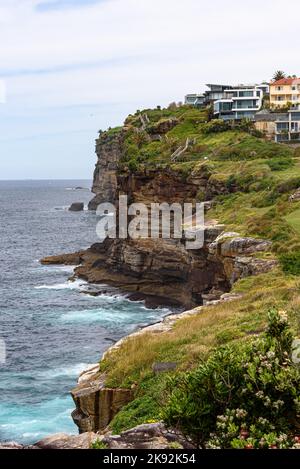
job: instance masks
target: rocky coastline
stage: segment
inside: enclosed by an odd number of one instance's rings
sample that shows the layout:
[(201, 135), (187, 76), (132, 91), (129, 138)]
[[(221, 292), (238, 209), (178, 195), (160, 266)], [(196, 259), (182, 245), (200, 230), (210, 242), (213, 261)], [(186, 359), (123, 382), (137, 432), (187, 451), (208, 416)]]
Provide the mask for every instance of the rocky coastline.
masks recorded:
[[(271, 251), (271, 241), (244, 235), (228, 230), (225, 225), (209, 217), (209, 210), (215, 203), (215, 197), (237, 189), (233, 186), (229, 187), (223, 181), (211, 176), (205, 165), (201, 165), (187, 176), (175, 169), (163, 168), (159, 170), (143, 168), (133, 172), (119, 167), (125, 153), (124, 140), (126, 125), (122, 131), (112, 134), (102, 132), (96, 142), (97, 162), (94, 173), (93, 191), (95, 195), (88, 207), (94, 211), (100, 202), (117, 202), (119, 195), (127, 194), (131, 202), (142, 202), (147, 205), (153, 202), (195, 202), (200, 192), (206, 204), (207, 221), (204, 227), (204, 243), (203, 248), (187, 251), (182, 240), (144, 239), (107, 239), (102, 243), (95, 243), (88, 249), (72, 253), (46, 257), (41, 260), (43, 265), (59, 264), (76, 265), (72, 279), (80, 278), (91, 284), (105, 284), (113, 286), (129, 294), (132, 299), (145, 299), (147, 306), (166, 305), (179, 309), (180, 313), (169, 315), (163, 320), (135, 332), (130, 337), (146, 333), (163, 334), (171, 330), (176, 322), (185, 317), (202, 314), (202, 309), (221, 302), (238, 301), (240, 296), (230, 292), (235, 282), (246, 277), (269, 272), (278, 265), (274, 256), (263, 256)], [(183, 447), (187, 445), (179, 435), (175, 436), (160, 423), (143, 425), (113, 437), (108, 426), (116, 414), (133, 399), (136, 391), (133, 386), (129, 389), (106, 386), (106, 372), (100, 372), (98, 363), (83, 371), (77, 385), (71, 392), (75, 405), (72, 417), (79, 430), (79, 436), (55, 435), (36, 444), (31, 448), (86, 448), (99, 439), (110, 448), (124, 448), (139, 447), (152, 448), (169, 447), (170, 442), (175, 441)], [(154, 141), (156, 137), (177, 125), (174, 121), (150, 129), (148, 137)], [(108, 349), (107, 354), (120, 346), (129, 338), (125, 337)], [(7, 445), (14, 448), (15, 442)], [(163, 367), (167, 364), (155, 364)]]

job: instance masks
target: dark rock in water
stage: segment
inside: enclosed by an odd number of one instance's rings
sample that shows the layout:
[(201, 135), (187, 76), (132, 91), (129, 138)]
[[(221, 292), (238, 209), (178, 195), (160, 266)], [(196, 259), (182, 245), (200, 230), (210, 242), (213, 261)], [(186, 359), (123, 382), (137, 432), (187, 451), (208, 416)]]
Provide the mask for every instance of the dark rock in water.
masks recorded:
[(69, 208), (69, 211), (83, 211), (84, 209), (84, 203), (80, 202), (75, 202), (74, 204), (73, 202)]
[(157, 373), (171, 371), (175, 370), (177, 367), (177, 363), (175, 362), (162, 362), (160, 363), (154, 363), (152, 367), (152, 371), (155, 373)]

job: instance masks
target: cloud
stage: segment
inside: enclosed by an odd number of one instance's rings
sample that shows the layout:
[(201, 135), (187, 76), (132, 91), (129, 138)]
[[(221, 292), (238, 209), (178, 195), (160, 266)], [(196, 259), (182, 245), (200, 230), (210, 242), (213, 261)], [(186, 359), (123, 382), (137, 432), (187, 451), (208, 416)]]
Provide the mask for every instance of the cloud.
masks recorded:
[[(300, 40), (296, 34), (291, 42), (291, 31), (297, 31), (300, 6), (298, 0), (289, 0), (290, 15), (288, 22), (282, 20), (282, 1), (276, 0), (242, 2), (234, 0), (207, 2), (203, 0), (119, 0), (94, 1), (56, 0), (0, 0), (0, 78), (5, 78), (7, 89), (7, 103), (0, 106), (1, 141), (13, 138), (36, 140), (46, 135), (68, 135), (75, 130), (80, 134), (82, 139), (93, 138), (98, 129), (121, 123), (128, 113), (147, 106), (166, 105), (171, 101), (181, 100), (187, 92), (201, 91), (207, 82), (252, 82), (270, 79), (275, 69), (283, 69), (292, 74), (298, 74), (296, 56)], [(12, 164), (25, 164), (21, 159), (22, 149), (14, 146)], [(63, 155), (62, 143), (56, 146), (58, 166)], [(55, 159), (45, 147), (44, 159)], [(34, 143), (31, 149), (42, 147), (41, 143)], [(66, 137), (66, 148), (70, 145)]]
[(3, 105), (6, 101), (6, 84), (4, 80), (0, 80), (0, 104), (2, 103)]
[(46, 0), (44, 1), (40, 1), (35, 7), (37, 11), (44, 12), (55, 10), (70, 8), (83, 8), (89, 5), (94, 5), (92, 4), (100, 3), (107, 0)]

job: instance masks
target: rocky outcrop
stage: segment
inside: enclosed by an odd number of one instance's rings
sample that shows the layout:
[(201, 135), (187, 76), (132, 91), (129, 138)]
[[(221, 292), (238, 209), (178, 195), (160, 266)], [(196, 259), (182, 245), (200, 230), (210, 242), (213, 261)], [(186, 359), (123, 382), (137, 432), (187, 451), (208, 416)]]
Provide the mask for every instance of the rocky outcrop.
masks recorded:
[(50, 450), (73, 449), (90, 449), (92, 444), (99, 439), (98, 435), (92, 432), (88, 432), (83, 434), (77, 435), (70, 435), (62, 433), (55, 434), (45, 438), (37, 442), (32, 445), (25, 445), (19, 444), (15, 442), (8, 442), (0, 444), (0, 449), (10, 449), (14, 450), (19, 449), (21, 450), (26, 449), (45, 449)]
[(289, 197), (289, 201), (292, 202), (298, 202), (300, 199), (300, 188), (299, 188)]
[(108, 449), (188, 449), (193, 449), (194, 447), (178, 432), (167, 429), (162, 423), (158, 422), (159, 423), (146, 424), (140, 425), (129, 430), (123, 432), (119, 435), (114, 435), (108, 433), (100, 437), (101, 442), (106, 445)]
[(123, 132), (111, 135), (107, 132), (102, 132), (96, 142), (96, 147), (97, 161), (94, 173), (92, 190), (96, 195), (90, 202), (88, 208), (91, 210), (95, 210), (100, 203), (107, 202), (115, 202), (118, 185), (117, 178), (117, 172), (118, 164), (121, 158), (123, 150)]
[(78, 384), (71, 392), (76, 408), (72, 414), (72, 418), (79, 429), (80, 433), (102, 430), (106, 428), (109, 423), (122, 407), (132, 400), (133, 396), (132, 391), (128, 389), (109, 388), (105, 387), (105, 375), (99, 372), (99, 364), (88, 369), (80, 376)]
[(160, 135), (165, 134), (174, 128), (179, 122), (179, 120), (175, 118), (173, 118), (168, 119), (162, 119), (155, 124), (147, 126), (147, 131), (150, 135), (154, 135), (158, 134)]
[(271, 250), (271, 242), (266, 240), (249, 237), (240, 237), (236, 232), (231, 232), (227, 233), (224, 233), (216, 238), (216, 240), (209, 245), (209, 252), (213, 259), (217, 258), (221, 260), (226, 274), (226, 277), (231, 285), (238, 280), (252, 275), (256, 275), (267, 272), (274, 268), (277, 264), (276, 259), (270, 259), (256, 258), (255, 254)]
[(83, 211), (84, 209), (84, 203), (80, 202), (74, 202), (74, 204), (73, 202), (69, 208), (69, 211), (75, 211), (73, 212)]
[(186, 250), (180, 240), (147, 239), (111, 240), (107, 239), (104, 243), (97, 243), (86, 251), (69, 256), (63, 255), (61, 260), (58, 256), (45, 258), (42, 262), (48, 264), (53, 260), (53, 263), (62, 263), (66, 259), (68, 263), (75, 259), (81, 261), (81, 265), (75, 269), (75, 276), (82, 278), (91, 283), (97, 283), (113, 285), (125, 291), (156, 298), (160, 304), (172, 304), (188, 308), (202, 303), (201, 294), (210, 291), (212, 287), (224, 293), (229, 290), (229, 286), (221, 260), (210, 256), (208, 250), (209, 243), (214, 240), (223, 229), (223, 225), (214, 225), (205, 229), (205, 244), (203, 249), (193, 250)]
[(144, 296), (155, 298), (158, 304), (171, 304), (189, 308), (218, 298), (224, 293), (229, 291), (232, 284), (241, 278), (269, 271), (276, 265), (276, 260), (270, 259), (256, 258), (256, 254), (270, 250), (271, 242), (259, 239), (240, 236), (236, 233), (223, 233), (224, 226), (216, 224), (206, 226), (204, 232), (204, 245), (201, 249), (193, 250), (187, 250), (181, 240), (145, 239), (112, 240), (108, 239), (103, 243), (96, 243), (89, 249), (69, 256), (65, 255), (45, 258), (42, 262), (46, 264), (53, 263), (76, 263), (80, 264), (75, 270), (75, 276), (94, 284), (106, 284), (115, 286), (127, 292), (132, 292), (141, 295), (138, 299)]

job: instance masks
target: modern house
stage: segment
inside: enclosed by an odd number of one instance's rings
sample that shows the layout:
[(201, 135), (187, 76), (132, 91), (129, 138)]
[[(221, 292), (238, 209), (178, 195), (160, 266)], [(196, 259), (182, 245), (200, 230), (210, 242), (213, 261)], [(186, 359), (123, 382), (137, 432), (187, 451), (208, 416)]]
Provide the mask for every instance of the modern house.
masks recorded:
[(277, 108), (286, 107), (290, 105), (300, 104), (300, 78), (283, 78), (270, 84), (270, 104), (271, 108)]
[(230, 85), (216, 84), (207, 84), (208, 90), (201, 94), (189, 94), (185, 96), (185, 103), (197, 107), (202, 107), (213, 104), (215, 117), (221, 118), (225, 120), (235, 120), (244, 118), (253, 120), (256, 113), (262, 108), (263, 96), (269, 93), (269, 85), (264, 83), (259, 85), (239, 85), (235, 87)]
[(275, 141), (279, 143), (290, 142), (300, 142), (300, 106), (297, 106), (287, 112), (276, 113), (268, 112), (261, 112), (256, 114), (255, 121), (255, 125), (256, 129), (264, 133), (268, 138), (275, 139)]
[(198, 93), (190, 94), (185, 95), (185, 104), (192, 105), (196, 107), (203, 107), (213, 103), (214, 101), (222, 98), (226, 89), (230, 89), (232, 87), (229, 85), (207, 84), (207, 88), (210, 88), (202, 94), (196, 94)]
[(263, 96), (268, 90), (267, 85), (239, 85), (236, 87), (225, 90), (222, 98), (215, 101), (214, 104), (214, 115), (224, 120), (235, 120), (248, 119), (253, 120), (257, 112), (261, 110), (263, 102)]
[(275, 123), (276, 124), (275, 135), (275, 142), (296, 142), (300, 141), (300, 107), (292, 109), (286, 113), (282, 113)]
[(195, 93), (193, 94), (187, 94), (185, 97), (185, 104), (191, 105), (195, 107), (203, 107), (205, 104), (205, 95), (203, 94), (199, 94)]
[(225, 91), (230, 89), (233, 87), (229, 85), (207, 84), (205, 85), (210, 89), (205, 92), (205, 103), (208, 104), (212, 104), (216, 101), (223, 98), (224, 96)]

